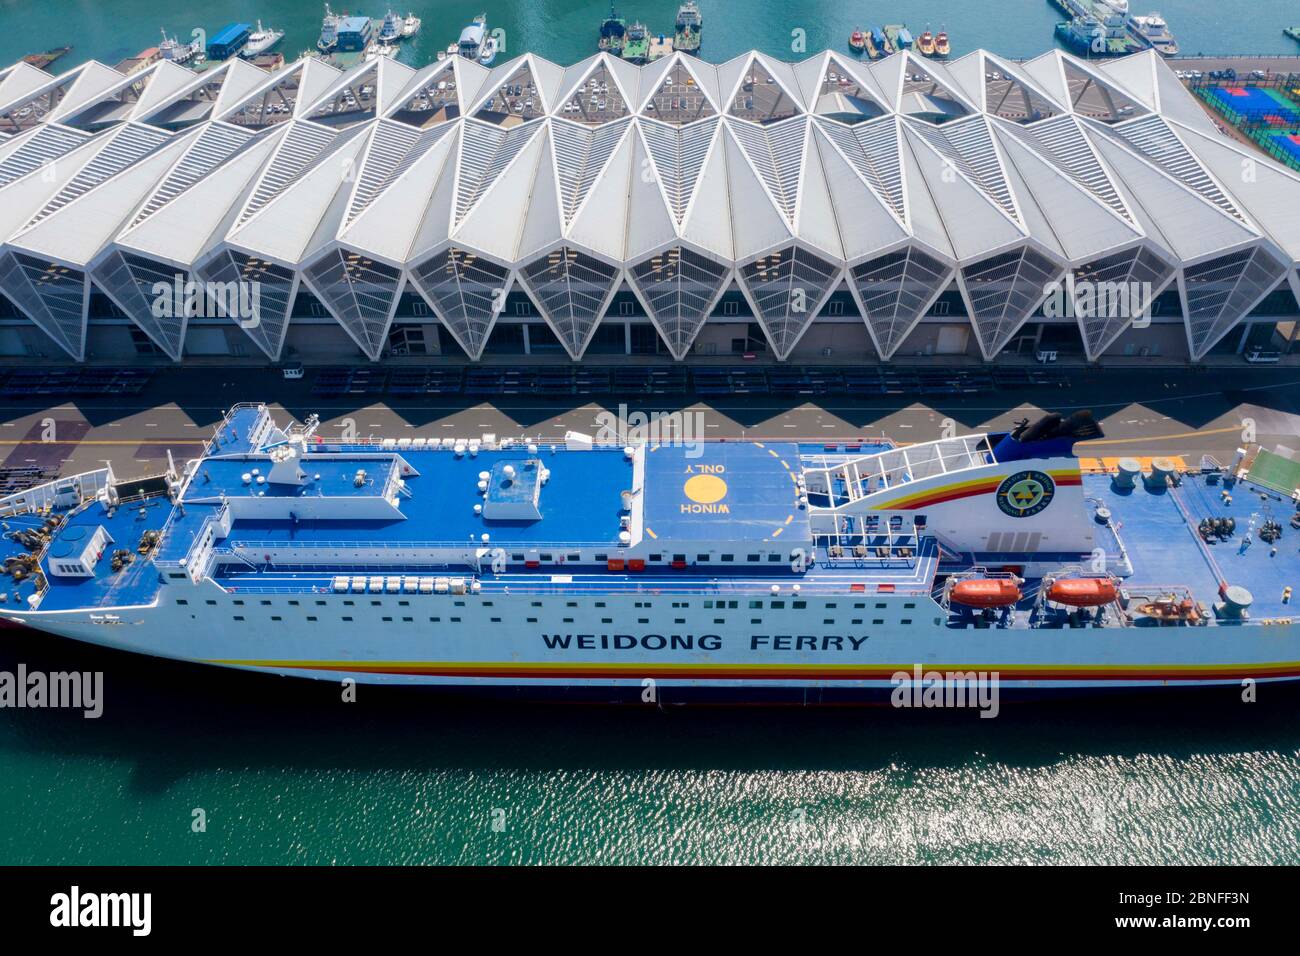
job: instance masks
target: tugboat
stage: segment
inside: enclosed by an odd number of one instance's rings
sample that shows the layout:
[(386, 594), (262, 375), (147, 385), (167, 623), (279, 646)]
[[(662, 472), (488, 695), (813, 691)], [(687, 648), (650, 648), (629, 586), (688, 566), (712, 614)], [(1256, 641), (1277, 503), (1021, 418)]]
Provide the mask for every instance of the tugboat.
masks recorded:
[(936, 48), (934, 38), (928, 28), (917, 38), (917, 48), (922, 55), (928, 57), (933, 56)]
[(394, 43), (400, 38), (402, 29), (402, 19), (390, 9), (385, 15), (376, 39), (382, 44)]
[(422, 19), (409, 12), (402, 24), (401, 35), (403, 39), (412, 37), (418, 33), (422, 24)]
[(168, 36), (164, 29), (162, 33), (163, 39), (159, 46), (159, 53), (161, 58), (183, 66), (193, 60), (199, 48), (197, 43), (189, 44), (183, 44), (174, 38)]
[(649, 49), (649, 36), (646, 26), (639, 21), (629, 25), (623, 52), (623, 58), (634, 64), (642, 65), (648, 61)]
[(621, 57), (625, 46), (627, 29), (625, 21), (620, 18), (611, 1), (609, 16), (601, 23), (598, 42), (598, 50), (609, 53), (614, 56)]
[(239, 54), (246, 59), (251, 59), (272, 49), (282, 41), (285, 35), (284, 30), (265, 29), (259, 19), (257, 23), (257, 29), (251, 33), (245, 46)]
[(949, 38), (946, 32), (942, 30), (935, 36), (935, 52), (934, 54), (936, 58), (947, 58), (950, 53), (950, 49)]
[(338, 40), (338, 27), (339, 17), (333, 14), (328, 4), (326, 4), (321, 33), (317, 43), (317, 48), (323, 53), (329, 53), (336, 48)]
[(674, 50), (688, 53), (697, 54), (702, 44), (702, 16), (695, 0), (687, 0), (679, 8), (676, 21), (673, 45)]
[(866, 35), (860, 30), (855, 29), (850, 36), (849, 41), (850, 49), (856, 53), (860, 54), (866, 51)]

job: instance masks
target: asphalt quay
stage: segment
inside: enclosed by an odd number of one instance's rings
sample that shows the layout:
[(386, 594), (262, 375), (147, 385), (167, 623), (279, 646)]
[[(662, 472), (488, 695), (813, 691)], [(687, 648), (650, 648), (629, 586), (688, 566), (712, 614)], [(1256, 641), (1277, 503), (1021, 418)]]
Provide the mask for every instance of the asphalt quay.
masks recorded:
[(1080, 455), (1101, 460), (1123, 457), (1175, 457), (1195, 466), (1205, 454), (1228, 463), (1238, 447), (1253, 439), (1265, 447), (1300, 447), (1300, 371), (1288, 368), (1132, 369), (1074, 369), (1060, 386), (940, 396), (883, 395), (864, 399), (827, 395), (600, 395), (549, 397), (514, 395), (493, 397), (365, 395), (326, 398), (312, 393), (312, 378), (287, 382), (275, 369), (189, 368), (161, 369), (138, 395), (64, 398), (55, 395), (9, 400), (0, 413), (0, 466), (39, 466), (64, 475), (95, 469), (110, 461), (120, 478), (141, 477), (166, 469), (169, 451), (176, 463), (197, 456), (226, 410), (238, 402), (267, 402), (279, 421), (319, 414), (323, 437), (475, 437), (487, 434), (561, 439), (567, 430), (611, 438), (610, 426), (628, 418), (632, 424), (666, 414), (687, 440), (746, 440), (827, 443), (887, 437), (899, 443), (917, 443), (974, 431), (1010, 429), (1016, 421), (1050, 411), (1094, 410), (1106, 438), (1079, 446)]

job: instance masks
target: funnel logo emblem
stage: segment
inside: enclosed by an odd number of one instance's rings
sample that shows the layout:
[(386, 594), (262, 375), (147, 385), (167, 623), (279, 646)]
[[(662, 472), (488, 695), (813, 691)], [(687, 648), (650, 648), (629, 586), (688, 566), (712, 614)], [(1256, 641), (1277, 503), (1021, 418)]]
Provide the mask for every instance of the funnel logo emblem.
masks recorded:
[(1009, 516), (1020, 518), (1038, 514), (1049, 505), (1055, 495), (1055, 484), (1048, 474), (1037, 471), (1023, 471), (1011, 475), (1002, 481), (997, 490), (996, 495), (997, 504), (1001, 511)]

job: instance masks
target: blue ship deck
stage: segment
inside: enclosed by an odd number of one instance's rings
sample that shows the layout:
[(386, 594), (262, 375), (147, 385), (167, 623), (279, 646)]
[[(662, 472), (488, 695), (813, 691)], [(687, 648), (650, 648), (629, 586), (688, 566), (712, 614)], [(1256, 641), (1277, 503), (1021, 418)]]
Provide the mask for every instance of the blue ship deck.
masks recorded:
[(712, 443), (697, 449), (681, 446), (651, 446), (646, 453), (644, 522), (647, 536), (671, 550), (679, 541), (683, 548), (700, 541), (747, 541), (770, 540), (783, 534), (797, 544), (809, 540), (808, 513), (798, 508), (796, 478), (800, 468), (799, 448), (794, 444)]
[[(303, 486), (244, 483), (244, 473), (271, 469), (265, 456), (250, 460), (270, 436), (264, 410), (241, 406), (220, 427), (186, 492), (184, 507), (172, 509), (164, 496), (126, 503), (109, 514), (98, 501), (74, 511), (66, 527), (104, 527), (112, 539), (92, 578), (52, 577), (40, 609), (50, 611), (151, 604), (168, 570), (174, 572), (222, 501), (251, 497), (337, 500), (329, 517), (302, 516), (293, 505), (291, 521), (236, 518), (227, 538), (218, 541), (214, 580), (232, 590), (305, 593), (331, 591), (336, 575), (476, 577), (484, 593), (629, 593), (768, 594), (774, 584), (786, 595), (798, 584), (803, 594), (933, 593), (936, 578), (976, 564), (1086, 564), (1091, 554), (941, 555), (935, 539), (923, 537), (915, 557), (827, 561), (825, 552), (808, 573), (798, 574), (782, 561), (764, 567), (697, 563), (694, 555), (720, 543), (743, 559), (746, 543), (767, 542), (768, 552), (810, 543), (808, 512), (796, 504), (800, 469), (886, 449), (888, 442), (815, 445), (789, 443), (711, 442), (698, 446), (649, 446), (644, 455), (643, 530), (651, 553), (643, 571), (617, 571), (570, 562), (524, 569), (513, 554), (508, 574), (476, 573), (463, 565), (332, 564), (321, 566), (282, 555), (285, 547), (364, 546), (377, 558), (388, 547), (480, 544), (482, 534), (510, 552), (554, 551), (561, 562), (566, 549), (618, 547), (623, 491), (633, 488), (635, 468), (618, 447), (571, 451), (545, 442), (530, 452), (524, 444), (458, 455), (449, 450), (316, 443), (301, 464), (314, 479)], [(1230, 484), (1230, 497), (1206, 475), (1186, 475), (1178, 487), (1117, 491), (1108, 475), (1085, 475), (1084, 497), (1112, 512), (1110, 530), (1098, 526), (1098, 541), (1114, 569), (1126, 555), (1133, 571), (1123, 582), (1129, 592), (1152, 595), (1184, 589), (1207, 607), (1219, 601), (1221, 584), (1245, 586), (1253, 593), (1252, 621), (1285, 618), (1291, 609), (1282, 592), (1300, 582), (1293, 504), (1283, 496), (1245, 482)], [(477, 513), (479, 474), (534, 459), (550, 473), (538, 500), (541, 520), (494, 520)], [(397, 495), (402, 518), (366, 521), (350, 516), (357, 501), (385, 490), (398, 455), (419, 472), (406, 478), (409, 495)], [(1196, 527), (1203, 518), (1234, 518), (1237, 533), (1223, 541), (1203, 542)], [(163, 568), (135, 554), (142, 532), (167, 529), (156, 554)], [(282, 553), (275, 565), (250, 566), (231, 552), (240, 546), (252, 557), (263, 543)], [(35, 584), (30, 580), (4, 585), (7, 606), (25, 608)], [(1273, 547), (1258, 538), (1257, 527), (1267, 518), (1282, 525), (1282, 538)], [(118, 574), (109, 573), (111, 552), (121, 547), (136, 557)], [(26, 515), (7, 520), (7, 530), (39, 526), (41, 517)], [(23, 552), (20, 544), (7, 537), (0, 544), (0, 560)], [(360, 467), (375, 480), (358, 488), (352, 480)], [(1039, 587), (1033, 579), (1024, 588), (1028, 599)]]
[[(48, 556), (42, 561), (42, 569), (51, 584), (40, 606), (41, 610), (64, 610), (149, 604), (154, 600), (160, 585), (161, 573), (147, 558), (136, 553), (143, 532), (161, 530), (170, 512), (170, 502), (164, 497), (159, 496), (121, 505), (110, 516), (100, 503), (94, 502), (74, 512), (65, 520), (64, 528), (82, 527), (91, 530), (102, 525), (112, 540), (99, 560), (94, 577), (82, 578), (49, 575)], [(129, 551), (133, 557), (120, 573), (110, 572), (112, 552), (119, 549)], [(24, 599), (33, 589), (29, 580), (20, 586)]]
[[(1230, 487), (1230, 502), (1225, 502), (1219, 494), (1222, 485), (1209, 485), (1205, 476), (1186, 476), (1179, 487), (1152, 491), (1139, 482), (1137, 488), (1124, 494), (1113, 489), (1108, 476), (1085, 476), (1085, 490), (1105, 503), (1117, 520), (1119, 534), (1129, 554), (1135, 571), (1125, 584), (1131, 589), (1181, 585), (1188, 587), (1196, 598), (1209, 606), (1219, 599), (1220, 582), (1247, 587), (1255, 598), (1249, 614), (1255, 620), (1291, 616), (1292, 606), (1282, 601), (1284, 588), (1300, 586), (1300, 555), (1296, 554), (1300, 533), (1288, 525), (1294, 506), (1279, 494), (1243, 481)], [(1203, 543), (1197, 529), (1202, 518), (1232, 517), (1236, 523), (1236, 534), (1213, 544)], [(1259, 539), (1257, 531), (1248, 545), (1247, 534), (1253, 519), (1257, 527), (1268, 516), (1283, 526), (1282, 538), (1273, 547)]]

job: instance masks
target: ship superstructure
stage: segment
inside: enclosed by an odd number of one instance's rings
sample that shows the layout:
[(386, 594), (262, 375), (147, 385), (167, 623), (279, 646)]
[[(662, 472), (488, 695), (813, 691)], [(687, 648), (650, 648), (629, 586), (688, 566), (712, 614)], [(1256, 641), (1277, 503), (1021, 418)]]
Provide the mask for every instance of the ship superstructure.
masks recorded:
[(1250, 462), (1180, 472), (1158, 459), (1146, 469), (1123, 460), (1113, 473), (1084, 474), (1072, 446), (1101, 432), (1086, 414), (1023, 424), (1012, 434), (973, 434), (903, 447), (876, 440), (821, 446), (752, 441), (603, 444), (575, 432), (558, 441), (477, 437), (339, 442), (322, 438), (314, 422), (280, 426), (264, 406), (241, 406), (228, 413), (202, 457), (148, 481), (122, 481), (108, 469), (56, 481), (0, 501), (6, 531), (3, 617), (59, 635), (150, 655), (298, 676), (633, 700), (648, 679), (659, 683), (664, 699), (777, 697), (810, 703), (871, 697), (914, 666), (998, 673), (1004, 693), (1178, 686), (1300, 679), (1300, 631), (1289, 614), (1290, 587), (1299, 578), (1294, 497), (1251, 479)]
[(698, 54), (702, 41), (702, 15), (695, 0), (687, 0), (679, 8), (675, 25), (673, 44), (673, 49), (679, 51)]

